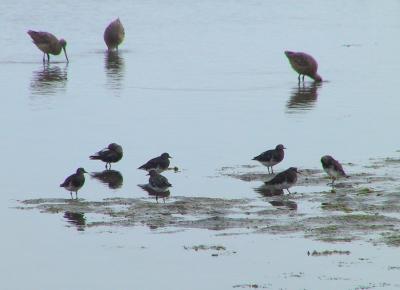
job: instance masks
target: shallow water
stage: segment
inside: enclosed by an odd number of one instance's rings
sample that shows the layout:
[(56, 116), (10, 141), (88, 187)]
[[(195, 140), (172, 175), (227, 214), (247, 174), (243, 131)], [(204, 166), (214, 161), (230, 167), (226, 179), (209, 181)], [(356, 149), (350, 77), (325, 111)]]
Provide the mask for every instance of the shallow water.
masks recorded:
[[(69, 198), (69, 193), (57, 186), (80, 165), (90, 172), (103, 172), (104, 166), (101, 162), (88, 160), (88, 156), (111, 142), (121, 143), (124, 149), (124, 159), (112, 167), (122, 175), (122, 184), (110, 189), (107, 185), (89, 177), (78, 196), (87, 201), (100, 201), (107, 198), (140, 198), (155, 202), (137, 185), (146, 183), (148, 177), (136, 168), (152, 157), (168, 151), (173, 157), (171, 164), (181, 170), (176, 173), (171, 171), (164, 173), (173, 185), (168, 203), (176, 197), (251, 198), (257, 205), (272, 206), (253, 189), (263, 184), (260, 179), (247, 182), (223, 174), (225, 166), (244, 174), (249, 171), (265, 172), (265, 168), (251, 161), (252, 157), (281, 143), (287, 147), (285, 159), (275, 170), (296, 166), (303, 170), (319, 168), (321, 155), (330, 154), (344, 162), (358, 165), (346, 167), (351, 175), (361, 173), (374, 157), (398, 157), (397, 125), (398, 121), (398, 62), (395, 56), (400, 47), (397, 37), (400, 28), (399, 1), (332, 1), (326, 4), (319, 1), (196, 1), (187, 0), (149, 1), (34, 1), (5, 1), (1, 3), (1, 34), (0, 77), (3, 105), (0, 109), (3, 156), (0, 225), (3, 230), (1, 274), (4, 289), (78, 289), (144, 288), (149, 289), (229, 289), (254, 284), (270, 289), (351, 289), (371, 287), (392, 289), (398, 287), (398, 248), (362, 240), (345, 243), (325, 243), (305, 238), (302, 233), (281, 234), (259, 233), (229, 235), (230, 230), (215, 231), (194, 229), (179, 230), (167, 228), (151, 229), (137, 225), (130, 227), (76, 227), (70, 219), (82, 224), (82, 217), (63, 213), (52, 214), (17, 210), (21, 200)], [(320, 72), (325, 81), (317, 86), (308, 80), (300, 87), (283, 53), (286, 49), (310, 52), (319, 62)], [(49, 31), (67, 40), (68, 66), (63, 55), (52, 56), (50, 65), (42, 65), (42, 53), (33, 45), (25, 32), (29, 29)], [(117, 55), (108, 55), (101, 37), (105, 26), (118, 15), (125, 27), (126, 39)], [(299, 215), (321, 213), (319, 202), (307, 197), (296, 201)], [(307, 251), (328, 249), (350, 250), (349, 256), (309, 257)], [(213, 250), (195, 251), (183, 248), (202, 245), (224, 245), (229, 253), (212, 256)], [(331, 190), (323, 184), (302, 185), (291, 190), (303, 194)], [(104, 220), (103, 214), (85, 214), (85, 223)], [(396, 175), (396, 169), (385, 172), (380, 165), (381, 174)], [(399, 189), (389, 181), (391, 193)]]

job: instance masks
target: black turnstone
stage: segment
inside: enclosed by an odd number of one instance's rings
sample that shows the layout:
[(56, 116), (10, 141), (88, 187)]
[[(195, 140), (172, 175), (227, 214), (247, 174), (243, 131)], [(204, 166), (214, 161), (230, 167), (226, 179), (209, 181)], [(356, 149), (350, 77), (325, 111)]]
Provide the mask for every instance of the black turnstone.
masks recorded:
[(150, 170), (154, 170), (158, 173), (160, 173), (169, 168), (170, 162), (169, 158), (173, 158), (167, 153), (164, 153), (159, 156), (150, 160), (145, 164), (139, 167), (138, 169), (142, 169), (147, 171), (150, 172)]
[(100, 151), (89, 157), (92, 160), (100, 160), (106, 163), (105, 167), (107, 168), (105, 169), (111, 169), (111, 163), (115, 163), (119, 161), (123, 156), (123, 150), (121, 146), (115, 143), (111, 143), (105, 148)]
[(272, 189), (276, 190), (285, 189), (290, 193), (289, 188), (293, 186), (297, 181), (297, 174), (299, 173), (296, 167), (290, 167), (290, 168), (284, 171), (279, 173), (270, 180), (265, 182), (265, 186), (269, 187)]
[(302, 52), (298, 52), (286, 51), (284, 52), (288, 59), (293, 69), (299, 74), (298, 77), (298, 81), (300, 84), (300, 78), (302, 75), (302, 80), (304, 83), (304, 76), (307, 76), (311, 78), (315, 81), (318, 82), (322, 82), (322, 78), (321, 77), (317, 72), (318, 68), (318, 64), (316, 60), (310, 55), (306, 53)]
[(341, 164), (331, 156), (330, 155), (326, 155), (321, 158), (321, 160), (322, 166), (324, 170), (329, 176), (332, 180), (331, 185), (333, 186), (336, 179), (340, 177), (348, 177), (346, 173), (345, 173)]
[(284, 156), (284, 149), (286, 149), (283, 144), (279, 144), (274, 149), (266, 151), (255, 157), (251, 160), (256, 160), (263, 164), (263, 165), (267, 167), (268, 171), (269, 174), (270, 172), (270, 167), (273, 174), (273, 166), (277, 164), (283, 160)]
[(156, 191), (161, 192), (167, 191), (169, 187), (172, 187), (167, 178), (158, 173), (156, 170), (153, 169), (149, 171), (148, 175), (150, 175), (149, 180), (149, 185), (152, 189)]
[(72, 192), (75, 192), (77, 199), (77, 193), (79, 189), (83, 186), (85, 182), (85, 178), (84, 173), (87, 173), (84, 168), (78, 168), (75, 173), (66, 178), (64, 182), (60, 185), (60, 187), (64, 187), (66, 190), (70, 191), (71, 197), (73, 199)]

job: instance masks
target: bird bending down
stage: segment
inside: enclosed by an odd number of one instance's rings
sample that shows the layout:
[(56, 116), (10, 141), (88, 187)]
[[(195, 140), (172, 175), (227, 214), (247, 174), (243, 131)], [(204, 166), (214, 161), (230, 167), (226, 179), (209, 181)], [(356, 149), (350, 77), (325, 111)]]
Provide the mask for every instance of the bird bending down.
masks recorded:
[(332, 181), (330, 184), (333, 186), (336, 179), (340, 177), (344, 177), (348, 178), (349, 176), (345, 173), (341, 164), (331, 156), (330, 155), (326, 155), (321, 158), (321, 160), (322, 166), (325, 172), (328, 174)]
[(124, 28), (119, 18), (117, 18), (117, 19), (111, 22), (107, 27), (104, 32), (104, 40), (107, 46), (109, 51), (112, 50), (116, 49), (118, 52), (118, 47), (122, 42), (124, 39), (125, 33)]
[(262, 164), (267, 167), (268, 171), (269, 174), (270, 172), (270, 167), (273, 174), (273, 166), (279, 163), (283, 160), (284, 156), (284, 149), (286, 149), (283, 144), (279, 144), (274, 149), (266, 151), (257, 156), (252, 159), (258, 161)]
[(77, 199), (77, 193), (79, 189), (83, 186), (85, 182), (85, 178), (84, 173), (87, 173), (84, 168), (78, 168), (75, 173), (66, 178), (64, 182), (60, 185), (60, 187), (64, 187), (66, 190), (70, 191), (71, 198), (73, 198), (72, 192), (75, 192)]
[(302, 52), (298, 52), (286, 51), (284, 52), (288, 59), (293, 69), (299, 74), (298, 78), (299, 84), (300, 82), (300, 76), (302, 76), (303, 83), (304, 81), (304, 76), (307, 76), (311, 78), (315, 81), (317, 82), (321, 82), (322, 80), (321, 76), (317, 73), (318, 68), (318, 64), (316, 60), (310, 55), (306, 53)]
[(115, 163), (122, 159), (123, 155), (123, 151), (122, 146), (119, 145), (115, 143), (111, 143), (105, 148), (100, 151), (97, 152), (89, 157), (92, 160), (100, 160), (106, 163), (105, 168), (107, 169), (111, 169), (111, 163)]
[(270, 188), (276, 190), (281, 190), (286, 189), (289, 193), (290, 194), (289, 188), (293, 186), (297, 181), (297, 174), (299, 173), (296, 167), (290, 167), (290, 168), (284, 171), (279, 173), (270, 180), (265, 182), (265, 185)]
[(173, 158), (167, 153), (164, 153), (159, 156), (149, 160), (149, 161), (138, 168), (138, 169), (142, 169), (147, 171), (150, 172), (150, 170), (154, 169), (157, 173), (160, 173), (169, 168), (170, 162), (169, 158)]
[(149, 180), (149, 186), (154, 190), (158, 192), (163, 192), (167, 190), (168, 190), (169, 187), (172, 187), (167, 178), (158, 173), (156, 170), (153, 169), (149, 171), (148, 175), (150, 175)]
[(49, 64), (50, 58), (50, 54), (55, 55), (59, 55), (63, 49), (66, 59), (68, 63), (69, 61), (66, 51), (66, 48), (67, 42), (63, 39), (58, 40), (53, 34), (46, 32), (39, 32), (30, 30), (26, 33), (28, 33), (32, 39), (34, 44), (44, 53), (43, 56), (43, 63), (45, 63), (45, 55), (47, 55), (47, 60)]

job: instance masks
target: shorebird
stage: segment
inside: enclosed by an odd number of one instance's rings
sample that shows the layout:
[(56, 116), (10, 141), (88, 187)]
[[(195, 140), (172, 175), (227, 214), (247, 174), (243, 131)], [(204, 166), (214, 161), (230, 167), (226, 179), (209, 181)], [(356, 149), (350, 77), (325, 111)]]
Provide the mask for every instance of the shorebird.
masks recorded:
[(167, 191), (169, 187), (172, 187), (167, 178), (158, 173), (156, 170), (153, 169), (149, 171), (148, 175), (150, 175), (149, 180), (149, 186), (154, 190), (158, 192), (162, 192)]
[(45, 55), (47, 55), (47, 60), (49, 63), (50, 59), (50, 54), (55, 55), (59, 55), (63, 49), (67, 62), (69, 62), (69, 60), (67, 56), (66, 49), (67, 42), (63, 39), (58, 40), (54, 35), (48, 32), (39, 32), (30, 30), (26, 33), (28, 33), (32, 39), (34, 44), (44, 53), (43, 56), (43, 63), (45, 63)]
[(322, 80), (321, 76), (317, 73), (318, 68), (318, 64), (316, 60), (310, 55), (306, 53), (302, 52), (298, 52), (286, 51), (284, 52), (288, 59), (293, 69), (299, 74), (298, 78), (299, 84), (300, 82), (300, 77), (302, 74), (302, 79), (304, 83), (304, 76), (307, 76), (311, 78), (315, 81), (317, 82), (321, 82)]
[(345, 173), (341, 164), (331, 156), (330, 155), (326, 155), (321, 158), (321, 160), (322, 166), (325, 172), (328, 174), (332, 181), (330, 184), (333, 186), (336, 179), (340, 177), (344, 177), (348, 178), (347, 174)]
[(118, 45), (120, 45), (124, 39), (125, 33), (124, 28), (119, 18), (117, 18), (117, 19), (111, 22), (107, 27), (104, 32), (104, 40), (108, 48), (108, 50), (112, 50), (116, 49), (118, 52)]
[(277, 164), (283, 160), (284, 156), (284, 149), (286, 149), (283, 144), (279, 144), (274, 149), (266, 151), (257, 156), (252, 159), (258, 161), (268, 168), (268, 173), (270, 173), (270, 167), (273, 174), (273, 166)]
[(105, 148), (100, 151), (97, 152), (93, 155), (92, 155), (88, 157), (92, 160), (100, 160), (106, 163), (105, 167), (107, 168), (105, 169), (111, 169), (111, 163), (115, 163), (119, 161), (123, 156), (123, 150), (121, 146), (115, 143), (111, 143)]
[(150, 160), (146, 163), (138, 168), (138, 169), (142, 169), (147, 171), (154, 170), (158, 173), (160, 173), (169, 168), (170, 162), (169, 158), (173, 158), (167, 153), (164, 153), (159, 156)]
[(84, 173), (87, 173), (84, 168), (78, 168), (75, 173), (66, 178), (64, 182), (60, 185), (60, 187), (64, 187), (66, 190), (70, 191), (71, 197), (72, 199), (73, 197), (72, 192), (75, 192), (77, 199), (77, 193), (79, 189), (83, 186), (85, 182), (85, 178)]
[(297, 181), (297, 174), (299, 173), (296, 167), (290, 167), (290, 168), (282, 172), (281, 172), (275, 176), (270, 180), (265, 182), (266, 186), (272, 188), (270, 189), (281, 190), (286, 189), (289, 193), (290, 194), (289, 188), (293, 186)]

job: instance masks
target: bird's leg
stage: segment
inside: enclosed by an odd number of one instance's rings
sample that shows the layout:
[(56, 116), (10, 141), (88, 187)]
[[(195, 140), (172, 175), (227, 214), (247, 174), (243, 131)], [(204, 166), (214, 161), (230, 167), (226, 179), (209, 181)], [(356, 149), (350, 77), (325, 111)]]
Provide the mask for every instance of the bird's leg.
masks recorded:
[(165, 205), (165, 197), (163, 197), (163, 202)]
[(301, 79), (300, 81), (301, 74), (299, 74), (298, 77), (298, 82), (300, 85)]
[(273, 167), (271, 165), (271, 169), (272, 175), (274, 172), (273, 171)]
[(49, 64), (50, 58), (49, 53), (47, 53), (47, 58)]
[(158, 204), (158, 195), (156, 195), (156, 201)]
[(75, 193), (76, 197), (76, 201), (78, 199), (77, 195), (77, 191)]
[(269, 166), (267, 166), (268, 174), (270, 174), (270, 171)]
[(302, 80), (304, 84), (304, 80), (305, 76), (303, 73)]
[(73, 198), (72, 191), (70, 192), (71, 198), (72, 200)]
[(43, 63), (45, 63), (45, 53), (43, 53)]
[(292, 193), (288, 190), (290, 189), (287, 189), (288, 193), (290, 194)]

